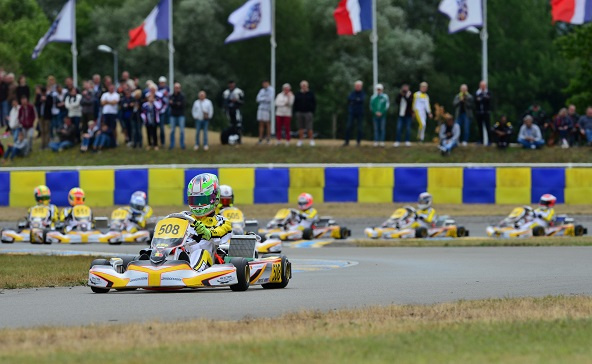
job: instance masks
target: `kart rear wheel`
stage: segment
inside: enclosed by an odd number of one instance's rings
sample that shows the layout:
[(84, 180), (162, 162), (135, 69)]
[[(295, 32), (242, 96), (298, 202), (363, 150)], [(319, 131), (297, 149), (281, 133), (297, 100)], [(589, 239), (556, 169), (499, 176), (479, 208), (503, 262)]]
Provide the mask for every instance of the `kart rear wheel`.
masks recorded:
[(464, 237), (468, 235), (466, 230), (465, 227), (460, 226), (458, 227), (457, 228), (457, 237)]
[(278, 289), (285, 288), (288, 284), (292, 274), (291, 269), (291, 262), (289, 262), (286, 256), (281, 256), (282, 269), (281, 282), (279, 283), (270, 283), (262, 284), (263, 289)]
[(310, 228), (305, 228), (302, 232), (302, 238), (305, 240), (312, 240), (313, 238), (313, 230)]
[(247, 260), (244, 258), (231, 258), (230, 263), (236, 267), (236, 272), (238, 283), (230, 286), (231, 291), (245, 291), (249, 288), (250, 282), (250, 267)]
[(416, 228), (415, 233), (415, 237), (418, 238), (427, 238), (428, 234), (428, 232), (426, 228), (424, 227), (418, 227), (420, 228)]
[(338, 239), (347, 239), (350, 235), (350, 231), (345, 227), (341, 227), (340, 230), (340, 238)]
[(583, 236), (585, 232), (584, 227), (581, 225), (575, 225), (574, 230), (574, 235), (577, 236)]
[(42, 242), (45, 244), (51, 244), (51, 243), (47, 238), (47, 233), (51, 230), (45, 229), (44, 228), (42, 235)]
[[(99, 266), (103, 265), (105, 266), (109, 266), (111, 265), (108, 260), (104, 259), (96, 259), (91, 262), (90, 269), (94, 266)], [(109, 289), (99, 287), (95, 287), (91, 286), (91, 290), (95, 293), (108, 293)]]
[(546, 235), (545, 234), (545, 229), (541, 226), (535, 226), (532, 230), (533, 236), (537, 237)]

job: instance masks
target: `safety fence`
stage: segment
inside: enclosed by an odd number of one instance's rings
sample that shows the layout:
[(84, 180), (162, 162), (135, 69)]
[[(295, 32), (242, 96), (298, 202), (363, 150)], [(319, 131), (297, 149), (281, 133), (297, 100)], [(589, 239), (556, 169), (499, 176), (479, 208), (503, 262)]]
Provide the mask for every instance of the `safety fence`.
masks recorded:
[(487, 204), (525, 204), (537, 201), (543, 193), (553, 193), (558, 199), (558, 203), (577, 204), (592, 204), (592, 166), (551, 165), (528, 166), (490, 165), (361, 165), (299, 165), (161, 166), (94, 167), (90, 169), (53, 168), (49, 170), (17, 169), (0, 171), (0, 206), (29, 206), (33, 200), (32, 191), (38, 184), (46, 184), (52, 190), (52, 201), (58, 205), (67, 205), (67, 192), (74, 187), (85, 189), (88, 206), (108, 206), (128, 203), (130, 195), (138, 189), (147, 192), (150, 204), (155, 206), (180, 205), (186, 202), (185, 191), (189, 180), (197, 174), (207, 172), (217, 174), (222, 184), (233, 186), (236, 204), (294, 203), (301, 192), (310, 192), (317, 202), (403, 203), (416, 201), (419, 193), (429, 191), (434, 197), (434, 202), (440, 204), (482, 203)]

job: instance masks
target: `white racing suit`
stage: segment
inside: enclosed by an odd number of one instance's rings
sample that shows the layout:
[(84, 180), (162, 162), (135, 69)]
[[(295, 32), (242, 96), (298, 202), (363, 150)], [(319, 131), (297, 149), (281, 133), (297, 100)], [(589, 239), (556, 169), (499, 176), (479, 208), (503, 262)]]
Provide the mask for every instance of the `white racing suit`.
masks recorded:
[(297, 214), (297, 220), (294, 229), (302, 230), (307, 228), (311, 228), (318, 220), (318, 213), (316, 209), (312, 207), (303, 211), (299, 211), (295, 210)]
[(536, 217), (536, 221), (537, 223), (545, 228), (547, 228), (553, 224), (556, 218), (554, 209), (552, 208), (538, 208), (534, 210), (534, 213)]
[(423, 141), (425, 137), (425, 132), (428, 116), (431, 112), (430, 102), (428, 94), (420, 91), (416, 91), (413, 96), (413, 108), (416, 120), (419, 124), (418, 131), (418, 140)]
[[(203, 270), (213, 265), (216, 251), (219, 245), (228, 243), (232, 236), (232, 227), (229, 221), (220, 215), (215, 215), (208, 217), (198, 217), (192, 216), (190, 212), (185, 211), (184, 214), (191, 216), (197, 220), (202, 222), (211, 231), (212, 235), (210, 240), (201, 239), (198, 241), (195, 239), (189, 239), (186, 243), (186, 250), (190, 259), (190, 266), (199, 271)], [(195, 231), (193, 227), (189, 226), (189, 232), (196, 238), (202, 238)]]
[[(78, 206), (64, 208), (61, 213), (60, 220), (62, 222), (65, 232), (69, 232), (75, 229), (78, 229), (82, 231), (88, 231), (94, 228), (94, 221), (92, 212), (87, 206), (83, 205), (76, 205)], [(80, 216), (77, 216), (76, 211), (80, 208), (84, 208), (90, 210), (90, 215), (80, 220)]]
[(426, 229), (432, 228), (434, 222), (436, 221), (437, 217), (435, 209), (430, 207), (430, 208), (422, 210), (420, 209), (417, 210), (417, 218), (414, 224), (412, 225), (414, 228), (423, 227), (428, 228)]

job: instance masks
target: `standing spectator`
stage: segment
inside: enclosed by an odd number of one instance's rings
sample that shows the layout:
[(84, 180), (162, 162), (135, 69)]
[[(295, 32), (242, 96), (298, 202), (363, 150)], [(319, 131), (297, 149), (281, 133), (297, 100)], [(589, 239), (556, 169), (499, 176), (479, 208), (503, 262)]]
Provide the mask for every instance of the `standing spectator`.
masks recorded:
[(196, 133), (195, 140), (194, 150), (198, 150), (200, 145), (199, 140), (202, 129), (203, 131), (203, 139), (204, 151), (207, 151), (209, 149), (208, 144), (208, 124), (214, 114), (214, 110), (212, 102), (206, 98), (206, 94), (203, 90), (198, 93), (198, 99), (193, 103), (192, 110), (192, 115), (195, 122)]
[(25, 136), (25, 132), (22, 130), (19, 131), (17, 139), (13, 145), (9, 145), (8, 148), (4, 154), (4, 157), (2, 161), (3, 164), (6, 164), (8, 160), (12, 161), (15, 156), (22, 156), (24, 157), (29, 149), (29, 141)]
[(461, 134), (460, 125), (454, 121), (454, 119), (451, 114), (444, 114), (445, 122), (440, 125), (439, 134), (440, 142), (440, 146), (439, 148), (443, 156), (449, 155), (454, 148), (458, 146), (459, 139)]
[(499, 122), (495, 123), (494, 127), (492, 129), (496, 143), (498, 148), (503, 149), (507, 148), (510, 142), (510, 138), (513, 132), (513, 129), (511, 123), (507, 121), (507, 115), (502, 115)]
[(109, 129), (113, 134), (113, 139), (115, 144), (117, 143), (116, 120), (118, 112), (118, 107), (120, 100), (120, 96), (115, 90), (114, 85), (110, 83), (108, 87), (108, 92), (104, 93), (101, 97), (102, 112), (103, 122), (100, 124), (105, 123), (109, 128)]
[(586, 110), (586, 114), (580, 117), (579, 122), (578, 120), (579, 127), (580, 125), (581, 133), (586, 136), (588, 146), (592, 146), (592, 106), (588, 106)]
[(559, 112), (555, 119), (555, 128), (559, 134), (561, 141), (561, 148), (565, 149), (569, 148), (570, 144), (569, 140), (570, 136), (573, 126), (572, 119), (568, 115), (568, 111), (566, 108), (562, 108)]
[(12, 103), (10, 111), (8, 117), (8, 128), (12, 134), (13, 141), (16, 141), (21, 128), (19, 126), (19, 114), (20, 106), (18, 100), (13, 99), (11, 103)]
[(411, 122), (413, 114), (413, 95), (409, 88), (409, 85), (403, 84), (401, 88), (399, 93), (396, 98), (396, 102), (399, 107), (398, 118), (397, 123), (396, 140), (393, 146), (395, 147), (399, 147), (402, 136), (402, 128), (405, 127), (405, 146), (411, 146), (410, 140)]
[(159, 151), (157, 136), (157, 128), (160, 121), (160, 114), (159, 110), (155, 101), (155, 97), (153, 94), (149, 94), (147, 100), (142, 107), (142, 112), (141, 116), (147, 129), (148, 143), (146, 150), (150, 150), (152, 147), (155, 151)]
[(174, 91), (170, 98), (171, 117), (170, 120), (171, 124), (170, 145), (169, 149), (173, 149), (175, 146), (175, 131), (177, 126), (179, 127), (180, 135), (179, 144), (181, 149), (185, 149), (185, 131), (184, 133), (186, 119), (184, 114), (185, 110), (185, 96), (181, 90), (181, 84), (177, 82), (174, 85)]
[(67, 95), (65, 101), (65, 106), (68, 111), (68, 117), (75, 129), (76, 138), (74, 140), (76, 143), (80, 138), (80, 130), (81, 132), (80, 124), (82, 116), (82, 109), (81, 105), (82, 95), (80, 95), (75, 87), (71, 87), (68, 97)]
[(5, 81), (6, 76), (3, 70), (0, 73), (0, 127), (7, 127), (7, 118), (9, 113), (10, 107), (8, 97), (8, 85)]
[(259, 126), (259, 139), (258, 144), (261, 144), (265, 134), (267, 143), (268, 145), (270, 142), (270, 137), (271, 133), (270, 129), (271, 119), (271, 105), (274, 95), (274, 89), (270, 85), (269, 81), (266, 80), (262, 82), (262, 87), (259, 91), (256, 98), (256, 102), (259, 104), (257, 112), (257, 118)]
[(42, 121), (44, 117), (45, 99), (45, 95), (46, 91), (44, 86), (39, 85), (35, 85), (35, 93), (34, 106), (39, 120), (36, 126), (37, 133), (37, 138), (41, 138), (41, 133)]
[(432, 115), (429, 97), (427, 93), (429, 83), (425, 82), (420, 83), (420, 87), (419, 91), (415, 92), (413, 98), (413, 108), (415, 115), (416, 120), (419, 124), (418, 129), (418, 140), (423, 143), (425, 136), (425, 131), (427, 123), (428, 118), (432, 119)]
[(34, 124), (37, 117), (35, 109), (29, 102), (28, 98), (24, 97), (21, 100), (21, 105), (18, 114), (19, 125), (23, 130), (28, 141), (28, 148), (27, 155), (31, 150), (34, 134)]
[(134, 99), (131, 94), (129, 87), (124, 85), (123, 97), (120, 98), (121, 118), (120, 122), (122, 130), (125, 138), (125, 142), (128, 147), (132, 146), (131, 138), (132, 140), (132, 119)]
[(130, 78), (130, 76), (129, 72), (124, 70), (121, 75), (119, 86), (120, 86), (120, 94), (127, 87), (131, 90), (129, 91), (133, 91), (136, 89), (136, 85), (133, 79)]
[(58, 122), (59, 126), (57, 127), (61, 128), (64, 119), (67, 115), (68, 112), (65, 106), (65, 100), (68, 93), (69, 92), (67, 88), (65, 88), (58, 84), (56, 87), (57, 96), (58, 102), (57, 106), (59, 110), (58, 117), (59, 121)]
[(463, 140), (462, 145), (466, 147), (469, 139), (471, 119), (473, 115), (473, 96), (468, 92), (468, 88), (466, 84), (460, 85), (460, 92), (454, 98), (453, 104), (455, 108), (455, 115), (456, 121), (462, 128)]
[(348, 95), (348, 116), (345, 139), (343, 146), (348, 146), (355, 120), (357, 127), (357, 146), (360, 146), (363, 135), (364, 113), (365, 93), (363, 90), (363, 82), (359, 80), (354, 83), (354, 90)]
[(88, 129), (88, 124), (90, 121), (95, 119), (95, 102), (92, 87), (92, 83), (88, 81), (85, 81), (82, 93), (81, 103), (82, 111), (81, 128), (83, 131)]
[(142, 100), (142, 92), (140, 89), (136, 89), (133, 93), (132, 114), (131, 122), (132, 128), (132, 148), (142, 148), (143, 139), (142, 134), (142, 129), (143, 121), (141, 117), (142, 105), (141, 98)]
[(542, 132), (544, 134), (552, 134), (554, 128), (553, 124), (549, 122), (549, 119), (546, 113), (542, 108), (539, 103), (535, 101), (526, 111), (522, 116), (526, 116), (528, 115), (532, 117), (534, 124), (536, 124)]
[(30, 89), (26, 82), (26, 77), (22, 74), (18, 79), (18, 85), (16, 89), (16, 94), (17, 100), (21, 100), (23, 96), (27, 98), (28, 99), (30, 99)]
[[(63, 126), (57, 132), (59, 140), (49, 143), (49, 147), (52, 151), (56, 152), (60, 152), (65, 149), (71, 148), (75, 144), (77, 137), (77, 128), (73, 123), (70, 117), (65, 117)], [(73, 87), (72, 90), (76, 90)]]
[(280, 144), (282, 137), (282, 130), (284, 131), (285, 137), (285, 145), (288, 146), (290, 141), (292, 110), (294, 104), (295, 98), (294, 94), (292, 93), (290, 84), (286, 83), (282, 87), (282, 92), (277, 95), (275, 100), (276, 112), (276, 129), (277, 143)]
[(299, 140), (297, 144), (298, 148), (302, 145), (304, 136), (304, 130), (308, 130), (308, 135), (310, 146), (315, 146), (315, 142), (313, 136), (313, 131), (314, 115), (316, 108), (316, 99), (314, 93), (309, 88), (309, 84), (306, 80), (300, 81), (300, 91), (295, 96), (294, 106), (295, 116), (297, 120), (299, 129)]
[(490, 141), (490, 131), (491, 127), (490, 123), (491, 115), (491, 94), (488, 88), (487, 82), (483, 80), (479, 83), (479, 88), (477, 91), (475, 96), (476, 108), (476, 120), (479, 127), (479, 132), (480, 132), (478, 140), (484, 145), (489, 145)]
[(7, 98), (9, 102), (14, 99), (18, 101), (20, 101), (21, 100), (17, 98), (17, 92), (16, 92), (18, 85), (15, 80), (15, 75), (12, 73), (8, 73), (5, 77), (5, 82), (7, 85), (8, 89)]
[(160, 100), (154, 100), (160, 102), (159, 110), (160, 114), (159, 119), (160, 139), (160, 143), (163, 147), (165, 144), (165, 127), (169, 122), (170, 113), (169, 104), (170, 90), (167, 84), (167, 78), (163, 76), (160, 76), (158, 82), (157, 98)]
[(93, 152), (101, 152), (103, 148), (108, 148), (114, 146), (114, 137), (112, 131), (107, 124), (103, 123), (100, 126), (100, 130), (95, 133), (95, 138), (93, 144)]
[(82, 139), (80, 151), (84, 153), (85, 152), (86, 152), (91, 144), (93, 144), (95, 137), (99, 131), (99, 127), (95, 121), (90, 120), (88, 123), (88, 126), (86, 130), (82, 136)]
[(92, 85), (91, 83), (93, 97), (95, 102), (94, 112), (95, 112), (94, 116), (94, 120), (97, 120), (97, 123), (100, 119), (100, 115), (102, 111), (101, 104), (101, 97), (103, 93), (107, 91), (101, 84), (101, 76), (98, 74), (94, 74), (92, 78)]
[(572, 128), (570, 131), (570, 140), (573, 145), (579, 145), (580, 141), (584, 141), (584, 134), (579, 124), (580, 115), (577, 112), (576, 106), (572, 104), (569, 104), (567, 114), (570, 119), (572, 123)]
[(75, 88), (72, 77), (66, 77), (64, 81), (65, 91), (64, 90), (64, 95), (66, 95), (74, 88)]
[(384, 147), (386, 120), (386, 114), (389, 108), (390, 104), (388, 96), (383, 92), (384, 88), (382, 84), (376, 84), (376, 93), (372, 97), (370, 103), (370, 109), (372, 113), (373, 117), (374, 129), (374, 145), (375, 147), (379, 146)]
[(57, 89), (57, 87), (54, 76), (49, 76), (47, 80), (47, 94), (46, 109), (50, 107), (51, 118), (50, 137), (53, 138), (57, 130), (60, 126), (59, 117), (60, 112), (59, 105), (59, 99)]
[(230, 122), (232, 130), (231, 134), (239, 134), (239, 144), (241, 139), (240, 136), (242, 133), (242, 117), (240, 109), (244, 102), (244, 92), (240, 88), (236, 87), (236, 83), (232, 80), (228, 82), (228, 89), (223, 92), (223, 105), (226, 115)]
[(536, 149), (542, 147), (545, 143), (540, 129), (538, 125), (533, 124), (533, 117), (530, 115), (526, 115), (523, 119), (523, 124), (519, 130), (518, 141), (525, 149)]

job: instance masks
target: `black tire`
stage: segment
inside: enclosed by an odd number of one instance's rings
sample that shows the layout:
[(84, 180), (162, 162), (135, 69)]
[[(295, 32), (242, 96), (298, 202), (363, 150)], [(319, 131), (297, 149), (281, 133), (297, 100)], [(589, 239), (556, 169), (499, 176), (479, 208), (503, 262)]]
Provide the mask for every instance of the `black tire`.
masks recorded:
[(415, 233), (415, 237), (418, 238), (427, 238), (428, 234), (428, 232), (426, 228), (424, 227), (418, 227), (420, 228), (416, 228)]
[(457, 237), (463, 237), (468, 236), (466, 229), (462, 226), (458, 226), (460, 227), (457, 227)]
[(281, 276), (282, 282), (278, 283), (270, 283), (262, 284), (263, 289), (278, 289), (285, 288), (288, 284), (292, 274), (291, 269), (291, 262), (289, 262), (286, 256), (281, 256), (282, 268), (282, 274)]
[(350, 235), (351, 234), (350, 230), (345, 227), (342, 227), (338, 230), (340, 231), (340, 235), (339, 239), (347, 239)]
[[(94, 266), (106, 265), (110, 265), (109, 261), (105, 259), (96, 259), (92, 261), (89, 269), (93, 267)], [(90, 286), (91, 290), (95, 293), (108, 293), (110, 289)]]
[(230, 263), (236, 267), (236, 271), (238, 283), (230, 286), (231, 291), (245, 291), (249, 288), (250, 284), (250, 267), (247, 260), (244, 258), (231, 258)]
[(40, 242), (36, 242), (33, 237), (34, 237), (33, 229), (30, 229), (29, 236), (29, 242), (32, 244), (43, 244)]
[(541, 226), (535, 226), (532, 231), (533, 235), (533, 236), (537, 237), (544, 236), (545, 234), (545, 229)]
[(6, 241), (2, 240), (2, 233), (3, 229), (1, 227), (0, 229), (0, 239), (1, 243), (6, 244), (10, 244), (15, 242), (12, 241)]
[(575, 225), (574, 230), (574, 235), (577, 236), (583, 236), (585, 232), (585, 230), (583, 226), (581, 225)]
[(302, 232), (302, 238), (305, 240), (312, 240), (313, 238), (313, 230), (310, 228), (305, 228)]
[(44, 229), (43, 232), (42, 237), (42, 241), (45, 245), (46, 244), (50, 245), (52, 243), (47, 240), (47, 234), (49, 231), (48, 229)]

